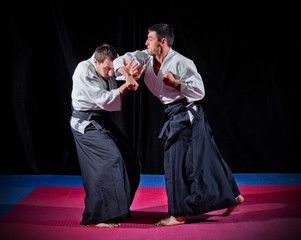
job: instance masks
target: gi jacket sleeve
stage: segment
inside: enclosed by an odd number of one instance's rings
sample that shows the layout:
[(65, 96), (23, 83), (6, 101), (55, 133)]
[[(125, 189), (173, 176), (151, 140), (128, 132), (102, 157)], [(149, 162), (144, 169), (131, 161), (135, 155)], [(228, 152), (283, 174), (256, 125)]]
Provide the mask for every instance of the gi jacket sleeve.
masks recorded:
[(96, 74), (92, 65), (87, 66), (80, 66), (75, 72), (73, 76), (73, 91), (72, 96), (74, 108), (78, 110), (96, 110), (117, 111), (121, 110), (121, 101), (120, 92), (114, 79), (109, 79), (109, 84), (112, 89), (108, 91), (105, 89), (106, 85), (105, 81)]
[(178, 65), (179, 79), (178, 79), (181, 83), (181, 93), (185, 96), (189, 103), (190, 102), (195, 101), (204, 98), (205, 94), (205, 91), (203, 81), (201, 75), (199, 74), (195, 65), (190, 59), (185, 58), (180, 61)]

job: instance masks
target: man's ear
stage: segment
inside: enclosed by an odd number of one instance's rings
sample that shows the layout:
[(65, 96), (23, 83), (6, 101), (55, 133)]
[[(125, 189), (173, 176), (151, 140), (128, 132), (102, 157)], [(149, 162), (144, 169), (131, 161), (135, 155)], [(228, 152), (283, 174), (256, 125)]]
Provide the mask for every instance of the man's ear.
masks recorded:
[(94, 58), (94, 61), (95, 65), (99, 62)]
[(166, 38), (162, 38), (161, 41), (162, 44), (167, 44), (167, 39)]

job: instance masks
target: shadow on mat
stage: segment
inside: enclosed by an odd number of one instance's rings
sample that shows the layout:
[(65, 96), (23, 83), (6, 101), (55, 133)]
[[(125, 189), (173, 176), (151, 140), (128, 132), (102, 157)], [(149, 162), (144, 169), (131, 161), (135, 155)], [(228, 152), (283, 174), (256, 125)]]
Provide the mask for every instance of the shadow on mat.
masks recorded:
[[(125, 220), (123, 224), (121, 224), (120, 228), (156, 228), (158, 227), (153, 225), (162, 219), (169, 217), (169, 214), (166, 212), (156, 212), (148, 210), (141, 210), (137, 211), (133, 210), (132, 212), (131, 210), (131, 218)], [(209, 218), (213, 216), (214, 215), (200, 215), (200, 216), (188, 218), (187, 219), (185, 224), (200, 223), (205, 222), (209, 223), (210, 222), (216, 222), (219, 220), (210, 220)]]

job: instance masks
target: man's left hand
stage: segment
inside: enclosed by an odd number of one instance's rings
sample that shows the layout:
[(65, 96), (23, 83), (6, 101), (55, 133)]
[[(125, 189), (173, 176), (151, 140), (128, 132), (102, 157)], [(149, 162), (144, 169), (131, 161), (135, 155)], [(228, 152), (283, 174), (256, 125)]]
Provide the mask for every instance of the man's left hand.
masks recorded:
[(126, 63), (125, 59), (123, 59), (123, 62), (124, 66), (127, 70), (130, 75), (134, 77), (133, 78), (137, 81), (141, 76), (145, 70), (146, 68), (146, 64), (144, 64), (140, 69), (138, 63), (133, 64), (134, 59), (133, 57), (129, 63)]
[(167, 85), (169, 86), (177, 89), (180, 90), (180, 81), (176, 80), (174, 76), (170, 71), (166, 71), (164, 74), (163, 82)]

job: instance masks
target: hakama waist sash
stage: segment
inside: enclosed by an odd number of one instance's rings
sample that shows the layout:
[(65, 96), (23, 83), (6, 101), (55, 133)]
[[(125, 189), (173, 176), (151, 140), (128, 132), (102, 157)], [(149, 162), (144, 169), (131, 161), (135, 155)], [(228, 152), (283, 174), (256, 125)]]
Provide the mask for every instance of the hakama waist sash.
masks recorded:
[(100, 125), (107, 123), (109, 123), (111, 120), (111, 116), (110, 112), (105, 111), (101, 110), (95, 111), (83, 111), (73, 110), (72, 112), (72, 116), (76, 118), (80, 119), (80, 122), (85, 121), (90, 121), (97, 129), (101, 129), (104, 128)]
[[(176, 137), (177, 135), (182, 129), (181, 127), (173, 128), (171, 128), (175, 131), (170, 131), (170, 128), (168, 129), (169, 124), (176, 118), (179, 113), (183, 112), (184, 114), (188, 111), (193, 115), (193, 119), (191, 123), (192, 125), (194, 121), (199, 120), (201, 119), (201, 115), (194, 108), (196, 105), (198, 110), (200, 106), (200, 101), (188, 103), (185, 99), (181, 99), (177, 101), (173, 103), (165, 105), (164, 108), (165, 114), (166, 116), (166, 120), (163, 125), (158, 136), (159, 139), (165, 138), (165, 140), (169, 139), (170, 140)], [(181, 126), (184, 127), (186, 126)]]

